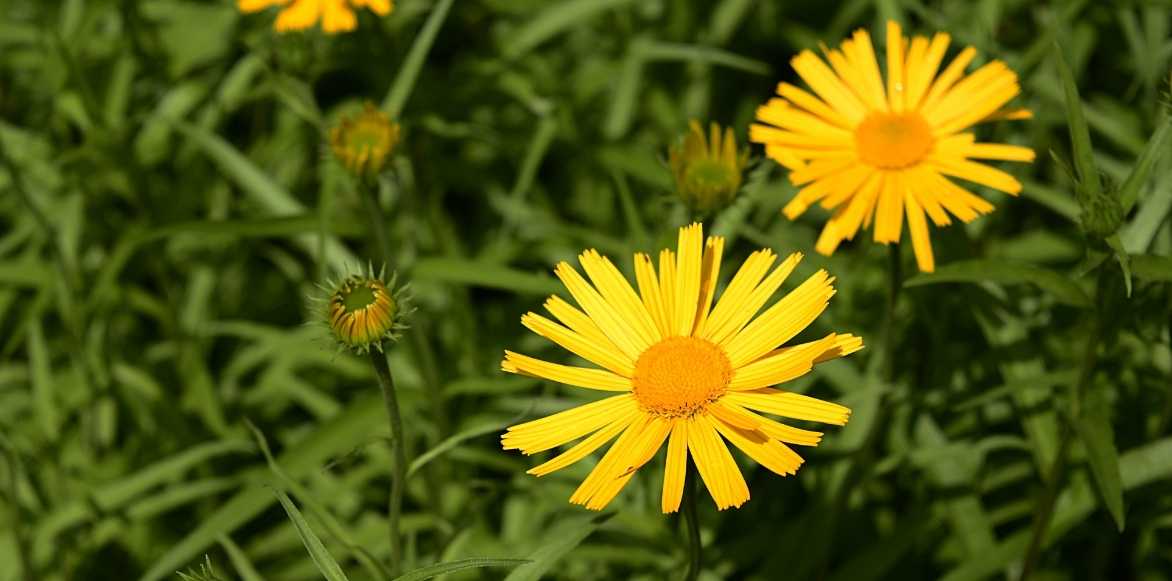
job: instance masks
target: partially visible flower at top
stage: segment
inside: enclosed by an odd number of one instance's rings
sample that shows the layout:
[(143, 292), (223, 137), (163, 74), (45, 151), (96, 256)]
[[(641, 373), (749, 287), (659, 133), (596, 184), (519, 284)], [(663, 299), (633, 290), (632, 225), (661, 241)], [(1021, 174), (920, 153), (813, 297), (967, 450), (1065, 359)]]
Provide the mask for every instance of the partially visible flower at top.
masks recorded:
[(385, 269), (376, 274), (370, 266), (364, 271), (349, 275), (339, 281), (328, 281), (323, 290), (326, 294), (315, 309), (319, 312), (339, 346), (362, 355), (372, 348), (381, 350), (383, 342), (397, 340), (401, 330), (405, 328), (402, 322), (406, 309), (402, 289), (395, 289), (395, 278), (386, 279)]
[(393, 0), (237, 0), (237, 7), (241, 12), (248, 13), (257, 12), (273, 6), (283, 6), (274, 25), (275, 31), (282, 32), (303, 30), (313, 27), (320, 19), (323, 32), (331, 34), (352, 31), (357, 27), (357, 19), (353, 9), (367, 7), (373, 12), (381, 16), (389, 14), (393, 8)]
[(720, 209), (731, 203), (742, 184), (742, 173), (748, 159), (748, 149), (738, 151), (732, 128), (726, 128), (723, 132), (716, 122), (711, 123), (708, 137), (697, 120), (691, 120), (690, 130), (681, 143), (673, 146), (669, 151), (669, 164), (675, 180), (677, 194), (692, 211), (701, 214), (707, 214)]
[(848, 333), (829, 333), (817, 339), (786, 346), (825, 310), (834, 291), (833, 278), (821, 269), (759, 314), (801, 260), (800, 252), (781, 260), (767, 248), (750, 254), (716, 300), (724, 238), (704, 237), (700, 223), (679, 229), (678, 253), (665, 249), (659, 253), (658, 274), (650, 256), (640, 253), (634, 256), (638, 293), (610, 260), (591, 249), (578, 256), (588, 279), (564, 261), (554, 270), (579, 307), (554, 294), (544, 305), (557, 321), (530, 312), (521, 318), (522, 325), (598, 367), (569, 367), (506, 350), (502, 370), (613, 394), (609, 397), (509, 428), (502, 438), (502, 447), (532, 454), (581, 441), (528, 472), (539, 477), (570, 466), (613, 440), (613, 444), (569, 499), (596, 511), (605, 507), (661, 448), (667, 447), (661, 502), (663, 513), (675, 512), (680, 507), (689, 455), (719, 510), (740, 506), (750, 498), (748, 488), (726, 441), (772, 472), (793, 475), (804, 461), (789, 445), (816, 446), (823, 433), (782, 424), (764, 414), (837, 425), (846, 424), (851, 410), (840, 405), (772, 387), (802, 377), (817, 364), (861, 350), (862, 339)]
[(1021, 91), (1017, 75), (1004, 63), (994, 59), (965, 77), (964, 70), (977, 54), (975, 48), (967, 47), (939, 73), (951, 37), (939, 32), (930, 40), (926, 37), (905, 38), (897, 22), (887, 22), (886, 79), (881, 74), (869, 33), (861, 29), (835, 49), (823, 49), (830, 65), (807, 49), (791, 60), (791, 65), (814, 93), (784, 82), (777, 87), (778, 97), (759, 108), (749, 139), (765, 145), (767, 155), (790, 170), (790, 182), (802, 188), (782, 211), (794, 220), (816, 202), (834, 211), (817, 241), (816, 250), (831, 255), (843, 239), (852, 239), (861, 226), (865, 228), (875, 221), (874, 240), (884, 244), (899, 243), (905, 213), (919, 269), (934, 271), (934, 261), (925, 214), (938, 226), (950, 225), (949, 213), (966, 223), (993, 210), (993, 205), (953, 182), (951, 176), (1017, 196), (1023, 185), (1009, 174), (974, 160), (1033, 161), (1036, 154), (1025, 146), (978, 142), (968, 129), (981, 121), (1030, 119), (1030, 110), (1002, 108)]
[(355, 176), (368, 177), (378, 174), (385, 165), (399, 139), (401, 127), (372, 103), (366, 101), (362, 111), (342, 118), (338, 124), (331, 129), (330, 136), (331, 148), (336, 158)]

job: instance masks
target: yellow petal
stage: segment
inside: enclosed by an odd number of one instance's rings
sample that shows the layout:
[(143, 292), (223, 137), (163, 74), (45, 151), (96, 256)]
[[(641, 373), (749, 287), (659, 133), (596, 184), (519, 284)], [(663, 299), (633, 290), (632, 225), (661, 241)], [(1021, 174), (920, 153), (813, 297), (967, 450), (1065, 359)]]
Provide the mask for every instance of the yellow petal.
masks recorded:
[(724, 242), (724, 237), (708, 237), (706, 242), (701, 269), (701, 277), (699, 307), (698, 314), (694, 327), (689, 334), (696, 335), (702, 329), (710, 313), (719, 275)]
[(718, 418), (715, 424), (718, 431), (734, 445), (759, 464), (778, 474), (783, 476), (795, 474), (803, 461), (800, 456), (787, 446), (756, 431), (747, 431), (739, 427), (725, 422)]
[(592, 363), (625, 377), (632, 377), (634, 372), (634, 360), (620, 350), (609, 343), (605, 345), (593, 342), (579, 334), (540, 315), (531, 312), (521, 317), (522, 324), (540, 336), (544, 337)]
[(594, 250), (588, 250), (580, 255), (579, 260), (596, 288), (620, 319), (627, 323), (642, 342), (648, 347), (662, 338), (651, 317), (638, 295), (611, 261)]
[(651, 345), (634, 331), (632, 327), (574, 268), (565, 262), (560, 262), (554, 272), (563, 283), (577, 302), (609, 339), (632, 360), (636, 360), (641, 352)]
[(606, 443), (613, 439), (635, 419), (640, 412), (637, 408), (632, 407), (621, 412), (608, 424), (571, 448), (546, 462), (527, 471), (528, 474), (540, 477), (569, 466), (584, 458)]
[(736, 335), (725, 347), (730, 364), (735, 370), (759, 358), (795, 336), (809, 325), (826, 307), (830, 298), (835, 292), (832, 285), (833, 279), (821, 269), (768, 309)]
[(814, 421), (844, 426), (850, 416), (850, 409), (840, 405), (799, 394), (770, 389), (763, 389), (752, 392), (731, 392), (723, 396), (728, 400), (753, 410), (796, 419)]
[(506, 351), (506, 356), (501, 364), (503, 371), (529, 375), (569, 385), (599, 390), (624, 392), (632, 389), (631, 379), (604, 370), (575, 367), (551, 363), (510, 351)]
[(685, 484), (687, 461), (688, 427), (689, 421), (677, 421), (672, 428), (669, 441), (662, 489), (661, 508), (664, 514), (676, 512), (679, 508)]
[(502, 437), (502, 446), (504, 450), (518, 449), (527, 455), (557, 447), (601, 428), (621, 414), (637, 407), (634, 397), (628, 393), (600, 400), (509, 428)]
[(705, 415), (698, 415), (692, 418), (688, 431), (688, 447), (703, 481), (719, 510), (740, 506), (749, 499), (749, 491), (740, 471), (710, 420)]
[(703, 252), (703, 240), (702, 225), (697, 223), (680, 229), (679, 233), (674, 312), (673, 321), (675, 335), (686, 336), (691, 335), (699, 312), (700, 274)]
[(928, 228), (923, 212), (910, 190), (906, 195), (905, 202), (909, 228), (911, 234), (915, 256), (919, 270), (923, 272), (934, 272), (934, 260)]
[(832, 333), (822, 339), (783, 349), (739, 368), (735, 369), (733, 377), (728, 386), (730, 391), (747, 391), (775, 385), (795, 379), (810, 371), (814, 366), (816, 359), (831, 349), (836, 341), (836, 335)]

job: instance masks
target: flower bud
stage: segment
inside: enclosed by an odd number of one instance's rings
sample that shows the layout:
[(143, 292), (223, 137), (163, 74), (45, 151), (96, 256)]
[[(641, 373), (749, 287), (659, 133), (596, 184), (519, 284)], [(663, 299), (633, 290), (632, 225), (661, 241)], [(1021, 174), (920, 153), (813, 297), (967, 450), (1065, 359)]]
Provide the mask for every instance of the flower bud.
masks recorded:
[(382, 170), (399, 139), (400, 127), (383, 112), (368, 101), (361, 112), (345, 117), (331, 130), (330, 137), (331, 148), (335, 156), (353, 175), (362, 178), (375, 176)]
[(732, 128), (724, 128), (723, 135), (719, 124), (711, 123), (707, 137), (698, 121), (693, 120), (690, 124), (690, 130), (681, 143), (672, 147), (669, 152), (669, 164), (675, 180), (677, 194), (692, 211), (701, 214), (707, 214), (722, 209), (731, 203), (742, 185), (742, 173), (748, 159), (748, 149), (738, 151)]

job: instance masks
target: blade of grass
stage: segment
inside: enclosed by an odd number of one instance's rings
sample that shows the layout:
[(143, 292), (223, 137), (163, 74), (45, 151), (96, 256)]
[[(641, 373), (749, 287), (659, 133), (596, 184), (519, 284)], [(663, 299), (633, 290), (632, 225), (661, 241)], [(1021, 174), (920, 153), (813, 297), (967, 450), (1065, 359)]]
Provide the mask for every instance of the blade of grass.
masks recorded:
[(1063, 89), (1066, 106), (1067, 118), (1072, 144), (1075, 169), (1079, 178), (1081, 195), (1089, 197), (1099, 196), (1103, 191), (1098, 171), (1094, 162), (1090, 134), (1076, 82), (1063, 54), (1061, 46), (1055, 42), (1053, 52)]
[(455, 0), (439, 0), (413, 43), (382, 103), (382, 109), (392, 118), (399, 117), (424, 65), (426, 58)]
[(327, 581), (348, 581), (347, 577), (337, 562), (330, 554), (299, 510), (284, 491), (276, 490), (275, 494), (297, 531), (298, 535), (315, 564)]
[(530, 562), (529, 560), (521, 559), (468, 558), (460, 560), (440, 563), (419, 568), (397, 577), (392, 581), (422, 581), (453, 572), (476, 568), (497, 567), (516, 567)]

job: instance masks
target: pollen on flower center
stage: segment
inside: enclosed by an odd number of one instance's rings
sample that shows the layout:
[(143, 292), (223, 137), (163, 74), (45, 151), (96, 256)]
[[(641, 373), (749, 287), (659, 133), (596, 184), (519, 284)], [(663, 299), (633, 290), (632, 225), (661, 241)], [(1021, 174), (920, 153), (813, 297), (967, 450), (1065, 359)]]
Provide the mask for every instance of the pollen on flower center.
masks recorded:
[(724, 394), (732, 376), (732, 369), (728, 357), (720, 347), (706, 340), (693, 337), (672, 337), (663, 340), (644, 351), (637, 360), (633, 380), (635, 397), (641, 406), (649, 412), (669, 416), (689, 416)]
[(855, 139), (859, 157), (865, 164), (884, 169), (899, 169), (914, 165), (919, 162), (931, 152), (935, 142), (930, 126), (918, 113), (893, 114), (875, 112), (865, 118), (855, 131)]

